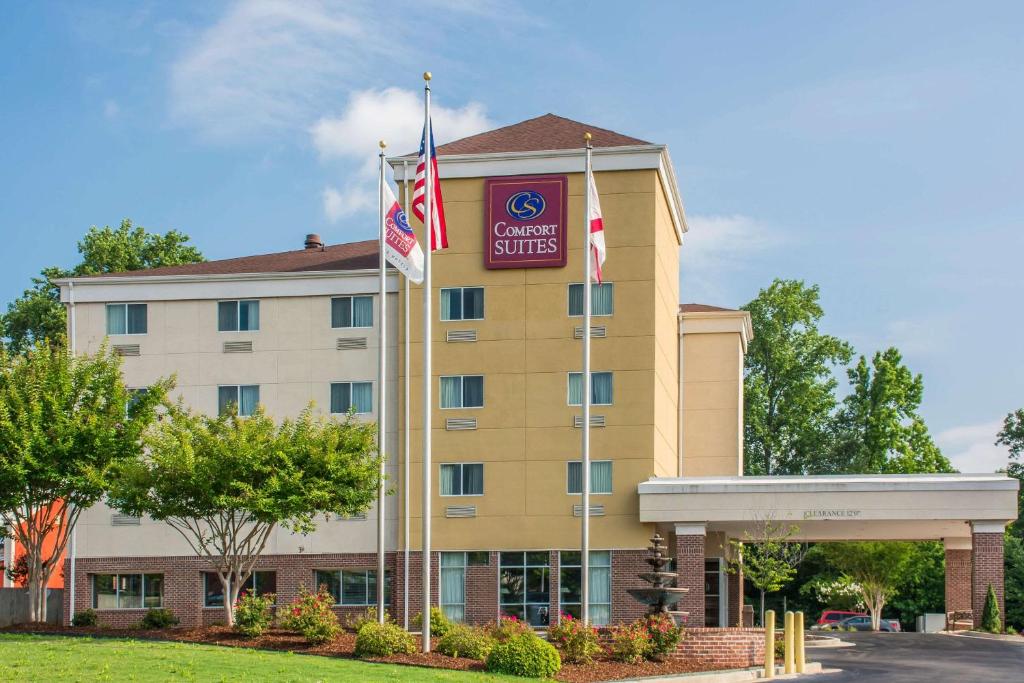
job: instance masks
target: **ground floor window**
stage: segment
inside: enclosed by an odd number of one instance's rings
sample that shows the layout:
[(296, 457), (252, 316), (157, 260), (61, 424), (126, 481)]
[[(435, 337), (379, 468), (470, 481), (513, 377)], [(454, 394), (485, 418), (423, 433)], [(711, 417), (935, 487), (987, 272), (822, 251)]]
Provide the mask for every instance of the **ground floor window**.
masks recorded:
[[(257, 571), (251, 573), (249, 577), (244, 583), (242, 591), (259, 595), (271, 594), (276, 593), (276, 572), (270, 571)], [(224, 603), (223, 587), (219, 575), (214, 572), (204, 572), (204, 607), (223, 607)]]
[[(589, 571), (589, 615), (591, 623), (595, 625), (606, 625), (610, 622), (611, 610), (611, 566), (610, 551), (591, 551)], [(560, 610), (578, 619), (581, 615), (581, 582), (582, 574), (580, 551), (561, 551), (560, 556)]]
[(499, 587), (501, 615), (513, 616), (535, 626), (547, 626), (549, 622), (550, 588), (550, 554), (546, 551), (533, 551), (529, 552), (500, 552), (500, 582)]
[(465, 552), (442, 552), (440, 556), (440, 605), (446, 616), (451, 620), (461, 622), (465, 620), (465, 573), (467, 560)]
[[(377, 586), (377, 571), (372, 569), (360, 569), (356, 570), (319, 570), (315, 572), (315, 579), (317, 587), (326, 587), (333, 597), (336, 605), (347, 606), (372, 606), (376, 604)], [(390, 572), (385, 571), (384, 599), (386, 603), (390, 602), (391, 584)]]
[(722, 566), (723, 558), (710, 558), (705, 560), (704, 584), (705, 604), (705, 627), (722, 627), (721, 610), (721, 599), (724, 592)]
[(162, 604), (164, 578), (162, 574), (99, 574), (93, 575), (93, 594), (92, 607), (96, 609), (126, 609), (159, 608)]

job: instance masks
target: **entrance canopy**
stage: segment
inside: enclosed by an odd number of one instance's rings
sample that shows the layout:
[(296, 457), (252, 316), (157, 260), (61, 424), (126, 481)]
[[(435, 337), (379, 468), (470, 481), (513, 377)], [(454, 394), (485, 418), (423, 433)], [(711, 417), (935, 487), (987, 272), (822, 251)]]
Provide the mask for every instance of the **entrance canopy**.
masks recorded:
[(859, 540), (947, 540), (947, 546), (961, 539), (969, 543), (973, 530), (1000, 531), (1017, 516), (1018, 481), (1003, 474), (930, 474), (926, 475), (877, 475), (757, 477), (653, 478), (639, 484), (640, 521), (672, 525), (701, 525), (708, 531), (724, 532), (728, 537), (743, 538), (745, 530), (753, 534), (768, 519), (799, 527), (794, 540), (817, 541)]

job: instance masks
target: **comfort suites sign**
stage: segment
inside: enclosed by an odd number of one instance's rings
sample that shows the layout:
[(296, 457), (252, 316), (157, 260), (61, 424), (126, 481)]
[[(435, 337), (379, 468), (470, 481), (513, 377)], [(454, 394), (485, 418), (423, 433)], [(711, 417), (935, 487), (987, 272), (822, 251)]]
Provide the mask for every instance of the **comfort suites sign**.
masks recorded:
[(485, 179), (485, 267), (489, 269), (548, 267), (565, 267), (567, 259), (566, 234), (567, 196), (567, 176), (517, 176)]

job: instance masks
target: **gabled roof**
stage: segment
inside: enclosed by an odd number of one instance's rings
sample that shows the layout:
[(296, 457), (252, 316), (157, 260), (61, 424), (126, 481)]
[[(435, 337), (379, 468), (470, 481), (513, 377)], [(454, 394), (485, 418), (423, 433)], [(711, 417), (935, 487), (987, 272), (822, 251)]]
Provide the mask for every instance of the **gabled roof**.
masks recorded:
[(737, 309), (730, 309), (711, 305), (694, 303), (679, 304), (679, 313), (721, 312), (737, 312)]
[(582, 148), (584, 144), (584, 132), (591, 132), (593, 147), (616, 147), (652, 144), (643, 140), (548, 113), (535, 118), (447, 143), (436, 148), (439, 155), (476, 154), (574, 149)]

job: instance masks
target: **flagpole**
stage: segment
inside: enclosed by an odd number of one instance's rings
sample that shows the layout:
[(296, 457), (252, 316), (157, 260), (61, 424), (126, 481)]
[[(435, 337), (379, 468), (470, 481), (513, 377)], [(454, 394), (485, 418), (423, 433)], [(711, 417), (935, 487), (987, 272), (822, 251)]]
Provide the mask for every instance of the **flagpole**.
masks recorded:
[(387, 429), (386, 422), (386, 380), (387, 331), (386, 288), (386, 242), (384, 188), (385, 141), (381, 140), (379, 144), (379, 182), (378, 203), (379, 215), (379, 345), (378, 370), (378, 453), (380, 460), (380, 478), (378, 491), (377, 538), (377, 566), (376, 587), (377, 619), (382, 625), (385, 621), (385, 556), (386, 440)]
[[(406, 276), (404, 295), (404, 363), (405, 372), (404, 393), (404, 465), (403, 480), (404, 496), (403, 513), (404, 551), (403, 586), (403, 628), (409, 630), (409, 572), (410, 550), (410, 442), (410, 351), (411, 347), (410, 334), (410, 297), (411, 281)], [(403, 159), (403, 172), (405, 216), (411, 216), (409, 204), (410, 198), (409, 193), (408, 162)]]
[(591, 142), (591, 135), (588, 131), (584, 136), (586, 143), (584, 197), (584, 220), (585, 236), (583, 253), (584, 267), (584, 323), (583, 327), (582, 420), (582, 488), (581, 563), (581, 618), (584, 624), (589, 624), (589, 600), (590, 490), (591, 485), (590, 458), (591, 359), (591, 258), (592, 254), (590, 224), (591, 201), (590, 188), (592, 171), (591, 164), (592, 147)]
[(423, 429), (422, 517), (422, 650), (426, 653), (431, 651), (430, 609), (431, 605), (431, 498), (432, 492), (431, 473), (432, 364), (432, 342), (431, 323), (432, 315), (431, 254), (433, 249), (432, 220), (433, 205), (432, 168), (432, 128), (430, 122), (430, 72), (425, 72), (424, 129), (424, 232), (425, 246), (423, 292), (423, 327), (424, 331), (423, 384), (423, 406), (424, 410)]

